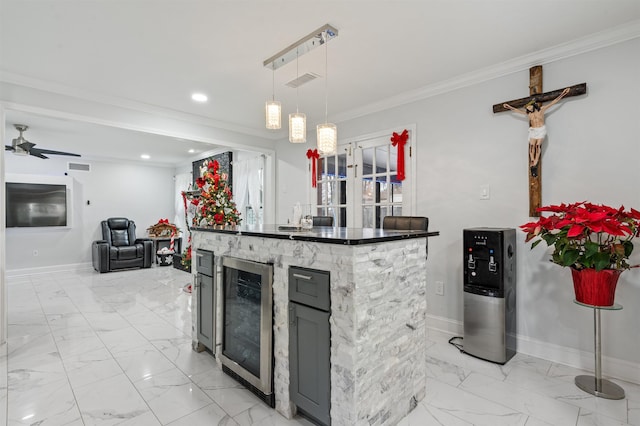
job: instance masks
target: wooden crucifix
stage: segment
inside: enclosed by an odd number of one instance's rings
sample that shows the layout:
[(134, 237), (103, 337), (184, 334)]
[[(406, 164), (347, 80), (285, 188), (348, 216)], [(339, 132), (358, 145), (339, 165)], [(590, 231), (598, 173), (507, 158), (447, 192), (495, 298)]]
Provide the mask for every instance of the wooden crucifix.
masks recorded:
[[(535, 66), (529, 69), (530, 74), (529, 97), (509, 101), (493, 105), (493, 112), (496, 113), (510, 110), (529, 116), (529, 183), (529, 216), (534, 217), (541, 216), (536, 210), (541, 206), (541, 144), (546, 135), (546, 128), (544, 124), (544, 114), (547, 109), (563, 98), (581, 95), (586, 93), (586, 83), (576, 84), (565, 89), (555, 90), (550, 92), (542, 93), (542, 66)], [(543, 102), (550, 102), (546, 105), (541, 106)], [(524, 107), (523, 111), (518, 109)]]

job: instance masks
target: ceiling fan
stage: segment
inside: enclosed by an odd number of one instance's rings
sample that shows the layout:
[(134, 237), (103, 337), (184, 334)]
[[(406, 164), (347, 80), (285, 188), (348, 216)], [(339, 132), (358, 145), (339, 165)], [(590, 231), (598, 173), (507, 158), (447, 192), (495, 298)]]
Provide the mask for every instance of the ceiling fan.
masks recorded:
[(62, 155), (80, 157), (81, 155), (73, 153), (43, 149), (35, 148), (35, 144), (28, 141), (23, 137), (23, 133), (28, 129), (28, 125), (14, 124), (14, 126), (19, 132), (19, 136), (12, 140), (12, 146), (6, 145), (5, 148), (6, 151), (12, 151), (16, 154), (23, 155), (30, 155), (44, 159), (50, 158), (43, 154), (56, 155)]

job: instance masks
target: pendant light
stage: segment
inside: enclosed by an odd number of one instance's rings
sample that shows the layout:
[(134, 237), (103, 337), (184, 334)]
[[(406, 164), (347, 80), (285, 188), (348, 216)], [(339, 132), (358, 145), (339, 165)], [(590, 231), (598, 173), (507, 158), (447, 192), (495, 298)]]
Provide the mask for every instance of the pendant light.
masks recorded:
[(266, 101), (265, 110), (266, 128), (276, 130), (281, 128), (281, 104), (279, 101), (275, 101), (275, 66), (273, 66), (272, 81), (272, 98), (270, 101)]
[(317, 147), (319, 155), (335, 155), (337, 148), (337, 129), (336, 125), (332, 123), (328, 123), (328, 43), (330, 34), (328, 29), (323, 32), (325, 48), (325, 124), (317, 124)]
[[(303, 113), (299, 113), (298, 108), (298, 87), (296, 87), (296, 113), (289, 114), (289, 139), (291, 143), (306, 143), (306, 115)], [(298, 59), (298, 49), (296, 49), (296, 78), (300, 77), (299, 76)]]

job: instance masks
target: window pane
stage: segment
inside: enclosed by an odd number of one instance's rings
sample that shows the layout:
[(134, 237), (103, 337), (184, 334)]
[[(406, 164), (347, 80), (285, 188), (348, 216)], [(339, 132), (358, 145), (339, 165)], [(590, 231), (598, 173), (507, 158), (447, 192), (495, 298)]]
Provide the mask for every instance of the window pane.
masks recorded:
[(388, 193), (388, 188), (389, 186), (387, 182), (387, 177), (385, 176), (377, 176), (376, 180), (377, 180), (378, 184), (377, 185), (379, 193), (377, 200), (379, 202), (387, 202), (389, 198)]
[(363, 219), (362, 223), (364, 228), (374, 228), (373, 223), (374, 225), (373, 218), (373, 206), (364, 206), (363, 209)]
[(348, 154), (344, 153), (338, 155), (338, 176), (342, 177), (342, 178), (346, 177), (347, 171), (347, 155)]
[(402, 201), (402, 183), (397, 183), (399, 184), (394, 184), (390, 185), (390, 201), (394, 203), (401, 203)]
[(386, 173), (387, 169), (387, 162), (389, 154), (389, 144), (384, 146), (380, 146), (376, 147), (375, 159), (376, 161), (376, 173)]
[[(401, 181), (399, 181), (396, 174), (391, 174), (390, 177), (390, 181), (393, 183), (401, 183)], [(393, 171), (395, 172), (395, 166)]]
[(372, 204), (375, 200), (375, 183), (370, 179), (362, 179), (362, 200), (363, 204)]
[(331, 157), (326, 157), (327, 170), (327, 174), (330, 176), (336, 176), (336, 161), (335, 156), (329, 156)]
[(326, 216), (329, 216), (334, 217), (334, 221), (335, 223), (335, 218), (336, 208), (332, 207), (330, 207), (326, 209)]
[(402, 207), (400, 206), (393, 206), (393, 216), (401, 216), (402, 214)]
[(325, 176), (327, 172), (326, 173), (325, 166), (325, 159), (324, 157), (320, 157), (317, 161), (317, 171), (316, 169), (317, 175), (317, 179), (319, 180), (323, 179), (323, 176)]
[(383, 218), (388, 215), (388, 212), (389, 208), (385, 206), (381, 206), (377, 208), (376, 213), (376, 228), (382, 228), (382, 218)]
[(336, 182), (332, 179), (325, 184), (326, 190), (323, 196), (323, 205), (329, 205), (337, 203), (338, 199), (336, 192)]
[(340, 209), (339, 207), (338, 225), (336, 226), (342, 227), (346, 227), (347, 225), (347, 208), (345, 207), (341, 207)]
[(371, 175), (373, 172), (374, 150), (374, 148), (365, 148), (362, 150), (363, 160), (363, 169), (362, 174), (365, 175)]

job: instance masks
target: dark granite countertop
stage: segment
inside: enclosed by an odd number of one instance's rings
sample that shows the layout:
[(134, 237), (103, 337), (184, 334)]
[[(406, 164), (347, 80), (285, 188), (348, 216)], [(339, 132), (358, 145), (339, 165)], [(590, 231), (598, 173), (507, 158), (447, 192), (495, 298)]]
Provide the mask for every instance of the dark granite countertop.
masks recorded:
[(390, 230), (367, 228), (315, 227), (311, 229), (282, 229), (283, 226), (274, 225), (246, 226), (242, 225), (231, 229), (218, 229), (207, 227), (192, 227), (192, 231), (200, 231), (271, 238), (348, 245), (358, 245), (375, 243), (387, 241), (393, 241), (412, 238), (431, 237), (439, 235), (439, 232), (411, 230)]

